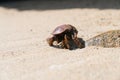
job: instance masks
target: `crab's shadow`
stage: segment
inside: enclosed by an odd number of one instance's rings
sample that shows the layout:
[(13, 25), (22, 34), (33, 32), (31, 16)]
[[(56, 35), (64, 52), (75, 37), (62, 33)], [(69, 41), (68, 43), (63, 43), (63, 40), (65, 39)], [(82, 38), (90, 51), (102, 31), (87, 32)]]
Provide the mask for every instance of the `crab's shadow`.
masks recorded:
[[(83, 38), (78, 38), (80, 43), (81, 43), (81, 48), (78, 48), (74, 42), (72, 40), (70, 44), (70, 49), (68, 50), (73, 50), (85, 48), (85, 40), (84, 42)], [(58, 46), (52, 46), (52, 47), (60, 49), (65, 49)]]
[(81, 44), (83, 45), (81, 49), (84, 48), (85, 48), (85, 40), (82, 39), (84, 38), (78, 38)]

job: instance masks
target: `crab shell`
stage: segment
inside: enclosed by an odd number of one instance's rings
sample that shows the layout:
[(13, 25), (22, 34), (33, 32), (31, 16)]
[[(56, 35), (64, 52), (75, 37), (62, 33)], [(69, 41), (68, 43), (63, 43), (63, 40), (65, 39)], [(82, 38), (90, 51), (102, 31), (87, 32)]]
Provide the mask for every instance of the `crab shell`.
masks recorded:
[(65, 25), (61, 25), (56, 28), (52, 33), (52, 35), (58, 35), (64, 33), (65, 31), (72, 32), (73, 36), (78, 34), (78, 33), (77, 29), (73, 26), (69, 24), (63, 24)]

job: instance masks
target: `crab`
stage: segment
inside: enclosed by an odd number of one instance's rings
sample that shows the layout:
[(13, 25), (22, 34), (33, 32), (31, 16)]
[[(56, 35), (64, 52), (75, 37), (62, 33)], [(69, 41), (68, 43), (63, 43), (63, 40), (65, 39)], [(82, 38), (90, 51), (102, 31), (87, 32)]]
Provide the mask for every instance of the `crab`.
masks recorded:
[(52, 36), (48, 38), (47, 37), (47, 41), (50, 47), (51, 46), (56, 46), (54, 43), (54, 41), (56, 41), (58, 46), (59, 45), (62, 47), (60, 48), (71, 49), (78, 47), (76, 48), (83, 48), (84, 45), (82, 44), (77, 36), (78, 32), (76, 28), (73, 26), (69, 24), (65, 24), (61, 25), (55, 28), (56, 29), (52, 32)]

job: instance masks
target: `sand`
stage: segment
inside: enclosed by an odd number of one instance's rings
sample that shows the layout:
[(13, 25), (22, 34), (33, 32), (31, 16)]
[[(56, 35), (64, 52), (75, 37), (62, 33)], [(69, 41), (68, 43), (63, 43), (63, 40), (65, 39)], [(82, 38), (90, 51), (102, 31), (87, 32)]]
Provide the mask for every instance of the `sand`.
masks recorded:
[[(106, 31), (120, 29), (120, 11), (117, 7), (113, 7), (117, 4), (112, 4), (112, 1), (109, 6), (102, 5), (105, 7), (98, 7), (102, 4), (97, 3), (95, 6), (88, 7), (83, 4), (83, 7), (77, 6), (79, 4), (76, 2), (67, 2), (65, 1), (61, 2), (62, 6), (58, 5), (59, 3), (58, 1), (52, 2), (45, 2), (28, 1), (24, 2), (17, 2), (5, 3), (0, 6), (0, 80), (120, 80), (120, 48), (107, 48), (91, 46), (92, 47), (86, 47), (82, 49), (71, 50), (63, 49), (59, 49), (51, 47), (49, 47), (46, 41), (46, 39), (54, 29), (57, 26), (63, 24), (70, 24), (74, 25), (77, 29), (79, 31), (78, 36), (86, 40), (94, 36), (104, 32)], [(70, 6), (66, 6), (66, 2), (67, 3), (71, 5)], [(52, 3), (56, 3), (54, 4), (50, 7)], [(84, 3), (86, 2), (80, 2), (82, 3), (80, 4)], [(36, 4), (37, 5), (32, 5), (32, 4)], [(65, 5), (66, 7), (64, 8)]]

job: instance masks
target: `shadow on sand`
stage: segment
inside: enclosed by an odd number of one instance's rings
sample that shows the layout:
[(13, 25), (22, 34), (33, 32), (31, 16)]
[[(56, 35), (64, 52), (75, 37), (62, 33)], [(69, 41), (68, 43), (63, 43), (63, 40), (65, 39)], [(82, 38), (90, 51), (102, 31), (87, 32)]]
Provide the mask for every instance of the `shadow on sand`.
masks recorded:
[[(73, 50), (85, 48), (85, 42), (82, 38), (78, 38), (81, 44), (81, 48), (78, 48), (74, 42), (75, 41), (70, 41), (70, 45), (69, 43), (70, 46), (70, 49), (68, 50)], [(61, 45), (53, 45), (55, 46), (50, 46), (52, 47), (60, 49), (65, 49), (59, 46)]]
[(16, 9), (21, 11), (28, 10), (49, 10), (64, 9), (79, 8), (90, 8), (105, 9), (120, 9), (120, 0), (41, 0), (43, 1), (39, 0), (24, 0), (20, 1), (22, 0), (15, 1), (8, 0), (4, 1), (0, 1), (0, 7), (2, 7), (10, 9)]

